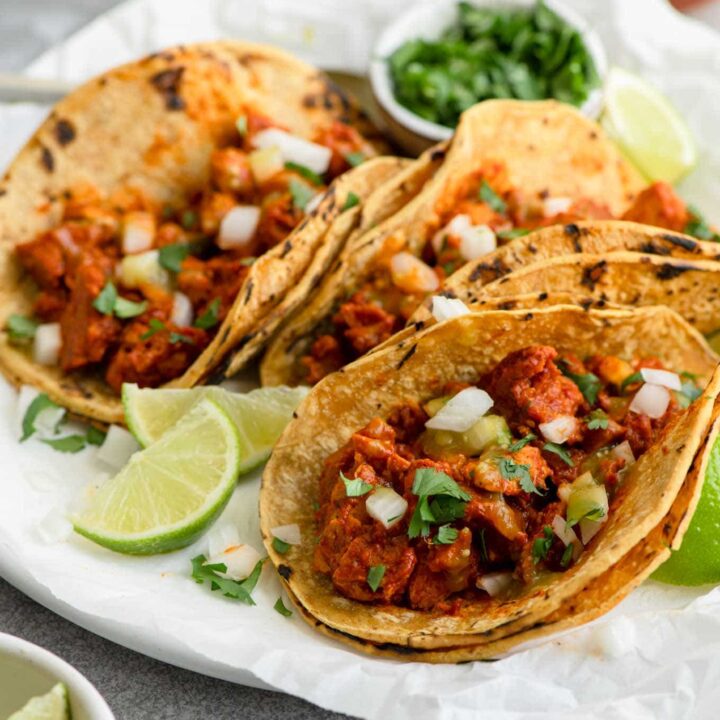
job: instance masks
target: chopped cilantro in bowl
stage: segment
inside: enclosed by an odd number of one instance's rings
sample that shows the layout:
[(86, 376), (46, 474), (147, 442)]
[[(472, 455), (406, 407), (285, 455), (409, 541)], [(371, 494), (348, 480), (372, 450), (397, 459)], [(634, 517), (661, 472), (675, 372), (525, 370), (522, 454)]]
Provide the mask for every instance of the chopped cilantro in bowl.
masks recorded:
[[(408, 112), (435, 128), (432, 139), (441, 139), (443, 128), (454, 128), (462, 112), (483, 99), (514, 98), (524, 100), (555, 99), (572, 104), (594, 117), (600, 110), (601, 79), (606, 65), (603, 49), (594, 32), (570, 10), (552, 0), (521, 0), (458, 2), (452, 1), (414, 9), (399, 18), (386, 32), (377, 45), (378, 62), (382, 62), (385, 81), (394, 107), (388, 105), (387, 96), (379, 86), (378, 75), (373, 71), (373, 80), (378, 100), (401, 121), (406, 121)], [(427, 126), (421, 131), (430, 137)]]

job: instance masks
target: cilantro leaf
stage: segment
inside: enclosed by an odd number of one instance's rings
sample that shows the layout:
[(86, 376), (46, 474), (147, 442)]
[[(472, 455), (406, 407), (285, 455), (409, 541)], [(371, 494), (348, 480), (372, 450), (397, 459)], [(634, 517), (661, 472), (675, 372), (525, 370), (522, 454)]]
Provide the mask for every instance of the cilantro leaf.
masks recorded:
[(191, 210), (184, 210), (181, 216), (181, 225), (185, 230), (189, 230), (193, 228), (196, 224), (198, 220), (198, 214)]
[(470, 497), (452, 478), (445, 473), (431, 468), (419, 468), (415, 473), (412, 489), (413, 494), (420, 496), (447, 495), (462, 500), (469, 501)]
[(497, 461), (498, 468), (502, 477), (509, 480), (517, 479), (522, 490), (528, 493), (542, 495), (542, 492), (537, 489), (532, 481), (529, 465), (516, 463), (513, 459), (504, 456)]
[(640, 371), (637, 371), (627, 376), (622, 382), (620, 388), (623, 392), (629, 385), (634, 384), (638, 382), (642, 382), (643, 378)]
[(367, 577), (367, 582), (372, 591), (376, 592), (384, 576), (386, 569), (385, 565), (380, 564), (370, 567)]
[(702, 240), (706, 240), (720, 242), (720, 235), (714, 232), (701, 213), (695, 206), (689, 205), (688, 208), (690, 218), (683, 231), (684, 233), (695, 237)]
[(165, 324), (157, 318), (151, 318), (148, 323), (149, 329), (140, 336), (140, 340), (144, 341), (148, 339), (157, 333), (166, 329)]
[(291, 171), (295, 172), (311, 182), (312, 183), (317, 186), (323, 185), (323, 179), (316, 173), (304, 165), (289, 161), (285, 163), (285, 168)]
[(574, 382), (586, 400), (591, 406), (595, 404), (599, 392), (602, 386), (600, 379), (595, 374), (591, 373), (580, 374), (574, 373), (568, 370), (564, 363), (560, 363), (560, 368), (564, 375)]
[(497, 213), (502, 214), (506, 212), (507, 206), (500, 196), (491, 188), (487, 181), (483, 180), (478, 193), (479, 199), (488, 205), (493, 210)]
[(688, 380), (682, 383), (680, 393), (688, 400), (688, 405), (702, 395), (702, 390), (696, 386), (692, 380)]
[(543, 530), (543, 536), (535, 539), (532, 546), (532, 558), (534, 563), (536, 564), (542, 560), (546, 559), (553, 542), (553, 529), (549, 526), (545, 526)]
[(281, 595), (277, 600), (273, 606), (274, 610), (285, 617), (291, 617), (293, 613), (284, 605)]
[(106, 437), (106, 433), (103, 431), (93, 426), (90, 426), (87, 431), (86, 438), (88, 444), (98, 446), (102, 445)]
[(428, 508), (429, 513), (432, 517), (431, 522), (440, 523), (445, 523), (460, 519), (464, 516), (466, 505), (466, 501), (461, 500), (445, 495), (439, 495), (433, 499)]
[(565, 549), (561, 558), (560, 564), (564, 568), (568, 567), (572, 558), (574, 549), (574, 543), (571, 542)]
[(517, 452), (534, 440), (538, 437), (532, 433), (528, 433), (527, 435), (511, 444), (508, 448), (509, 452), (513, 453)]
[(191, 249), (190, 245), (186, 243), (177, 243), (162, 247), (159, 251), (158, 258), (159, 264), (165, 269), (174, 273), (179, 273), (183, 262), (190, 253)]
[(117, 291), (113, 281), (107, 281), (101, 292), (97, 295), (92, 304), (95, 309), (102, 314), (108, 316), (112, 315), (115, 307), (115, 303), (117, 299)]
[[(408, 527), (408, 536), (412, 538), (429, 535), (431, 523), (448, 522), (463, 516), (466, 502), (470, 500), (470, 496), (451, 478), (446, 473), (430, 468), (420, 468), (415, 473), (412, 490), (419, 498)], [(434, 500), (431, 504), (428, 499), (434, 496)]]
[(598, 408), (594, 410), (587, 416), (586, 421), (587, 426), (589, 430), (603, 429), (607, 429), (609, 423), (609, 419), (607, 415), (603, 410)]
[(368, 493), (373, 489), (373, 485), (365, 482), (358, 478), (347, 478), (341, 470), (340, 472), (340, 477), (343, 481), (345, 485), (347, 497), (359, 497)]
[(40, 414), (45, 410), (51, 408), (59, 408), (60, 406), (49, 398), (46, 393), (41, 393), (35, 397), (28, 407), (23, 418), (22, 425), (22, 435), (19, 442), (23, 442), (33, 435), (36, 431), (35, 422)]
[(526, 228), (513, 228), (513, 229), (501, 231), (497, 233), (498, 238), (505, 240), (512, 240), (517, 238), (522, 237), (530, 233), (530, 230)]
[(147, 301), (135, 302), (126, 299), (122, 297), (117, 297), (114, 304), (114, 313), (118, 318), (125, 319), (138, 316), (145, 312), (148, 306)]
[(366, 159), (364, 153), (358, 151), (356, 152), (345, 153), (345, 159), (351, 167), (356, 167), (363, 163)]
[(237, 581), (225, 578), (217, 574), (226, 572), (227, 568), (223, 563), (207, 564), (207, 558), (201, 554), (192, 559), (192, 577), (199, 585), (207, 581), (210, 585), (212, 591), (220, 590), (223, 595), (230, 598), (236, 599), (248, 605), (256, 605), (251, 595), (261, 574), (264, 558), (258, 562), (250, 575), (244, 581)]
[(543, 450), (554, 454), (561, 458), (569, 467), (574, 467), (574, 463), (568, 452), (560, 445), (552, 442), (546, 442), (543, 447)]
[(208, 329), (214, 327), (219, 321), (219, 311), (221, 302), (221, 298), (214, 298), (205, 310), (194, 322), (194, 326), (203, 329)]
[(341, 212), (347, 211), (353, 207), (357, 206), (360, 202), (360, 198), (356, 193), (352, 192), (348, 192), (346, 199), (341, 209)]
[(172, 344), (183, 343), (191, 345), (195, 345), (195, 341), (190, 337), (184, 334), (176, 332), (171, 332), (169, 336), (169, 342)]
[(458, 536), (458, 530), (446, 524), (439, 527), (437, 533), (433, 539), (433, 544), (450, 544), (454, 543)]
[(294, 178), (292, 178), (289, 183), (289, 190), (292, 197), (293, 205), (296, 209), (305, 210), (306, 206), (315, 195), (315, 191), (305, 183)]
[(277, 537), (273, 537), (272, 544), (273, 548), (280, 554), (284, 554), (290, 549), (291, 545)]
[(10, 341), (14, 343), (20, 343), (34, 338), (39, 322), (33, 319), (17, 314), (11, 314), (8, 318), (6, 326)]
[(55, 439), (44, 439), (41, 441), (59, 452), (68, 453), (76, 453), (82, 450), (86, 447), (87, 440), (85, 436), (77, 434), (71, 435)]

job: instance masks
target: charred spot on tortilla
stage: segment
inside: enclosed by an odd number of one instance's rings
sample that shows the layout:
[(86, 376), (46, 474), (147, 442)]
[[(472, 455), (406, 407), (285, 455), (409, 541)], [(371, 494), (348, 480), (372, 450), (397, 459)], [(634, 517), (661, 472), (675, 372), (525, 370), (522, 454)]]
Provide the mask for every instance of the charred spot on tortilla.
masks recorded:
[[(404, 654), (413, 655), (418, 651), (416, 649), (405, 645), (401, 645), (393, 643), (378, 643), (380, 644), (371, 643), (379, 649), (394, 652), (398, 654)], [(361, 642), (368, 643), (365, 640), (359, 639)]]
[(447, 152), (445, 147), (439, 147), (441, 148), (436, 148), (431, 151), (430, 159), (434, 162), (445, 158)]
[(592, 291), (594, 291), (596, 285), (607, 271), (607, 263), (604, 259), (589, 267), (584, 268), (582, 274), (581, 284), (587, 287)]
[(413, 344), (413, 345), (403, 356), (397, 365), (397, 369), (400, 370), (411, 357), (413, 356), (417, 349), (417, 344)]
[(656, 273), (656, 277), (661, 280), (669, 280), (677, 277), (686, 272), (697, 269), (690, 265), (675, 265), (668, 263), (664, 263)]
[(420, 321), (415, 322), (414, 327), (416, 332), (420, 330), (424, 327), (424, 321), (420, 320)]
[(671, 254), (671, 250), (669, 248), (655, 244), (653, 241), (649, 241), (640, 245), (639, 252), (663, 256), (667, 256)]
[(545, 301), (548, 297), (548, 293), (544, 291), (538, 294), (538, 300), (541, 301)]
[(578, 237), (580, 234), (580, 229), (577, 224), (573, 223), (569, 223), (564, 226), (564, 230), (565, 234), (571, 237)]
[(660, 237), (672, 244), (693, 252), (699, 251), (698, 243), (694, 240), (688, 237), (670, 234), (662, 234)]
[(438, 293), (439, 296), (447, 298), (452, 299), (457, 297), (455, 292), (451, 289), (447, 289), (442, 291)]
[(41, 144), (40, 146), (41, 150), (41, 154), (40, 159), (42, 165), (48, 173), (53, 173), (55, 165), (54, 157), (51, 151), (45, 146)]
[(643, 255), (638, 261), (642, 264), (649, 264), (652, 262), (650, 257), (646, 255)]
[(534, 316), (532, 312), (528, 312), (527, 314), (522, 317), (523, 322), (524, 321), (528, 321), (532, 320)]
[(183, 66), (162, 71), (155, 74), (150, 78), (150, 82), (159, 92), (164, 99), (166, 108), (171, 111), (177, 111), (185, 108), (185, 102), (180, 95), (180, 86), (185, 69)]
[(286, 581), (289, 580), (293, 572), (291, 567), (281, 563), (278, 567), (278, 572)]
[(502, 301), (498, 306), (500, 310), (511, 310), (516, 307), (517, 303), (517, 301), (513, 300)]
[(292, 243), (288, 238), (283, 245), (283, 249), (280, 256), (282, 258), (286, 257), (289, 252), (291, 251), (292, 247)]
[(76, 136), (76, 131), (74, 125), (69, 120), (62, 118), (57, 120), (55, 127), (55, 135), (58, 142), (61, 146), (66, 146), (74, 140)]
[(536, 246), (534, 244), (530, 243), (527, 247), (528, 251), (532, 254), (537, 254), (538, 251)]
[(582, 299), (580, 302), (580, 306), (581, 306), (583, 310), (587, 312), (592, 306), (593, 304), (593, 300), (589, 298), (585, 298), (587, 299)]
[(492, 263), (482, 262), (477, 265), (470, 274), (469, 279), (472, 282), (477, 281), (485, 273), (489, 273), (493, 279), (498, 279), (510, 272), (510, 269), (497, 257)]
[(7, 189), (5, 188), (0, 188), (0, 197), (1, 197), (7, 194)]
[(247, 290), (246, 291), (244, 300), (244, 304), (248, 303), (251, 297), (253, 290), (254, 285), (252, 280), (251, 278), (248, 282)]

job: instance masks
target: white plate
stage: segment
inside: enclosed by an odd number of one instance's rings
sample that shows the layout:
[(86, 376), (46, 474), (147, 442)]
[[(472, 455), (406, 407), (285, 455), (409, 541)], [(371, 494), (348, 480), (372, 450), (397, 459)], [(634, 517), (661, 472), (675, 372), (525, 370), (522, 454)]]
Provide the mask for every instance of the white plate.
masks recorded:
[[(202, 541), (185, 551), (149, 559), (116, 556), (79, 538), (47, 545), (40, 540), (36, 526), (50, 513), (65, 507), (100, 470), (90, 450), (79, 456), (63, 456), (32, 440), (18, 445), (13, 390), (0, 382), (0, 574), (44, 605), (90, 630), (155, 658), (236, 682), (280, 689), (331, 709), (367, 718), (474, 717), (480, 708), (487, 718), (716, 717), (718, 690), (712, 679), (720, 676), (720, 592), (666, 588), (649, 582), (601, 622), (495, 663), (432, 667), (377, 660), (356, 654), (316, 634), (296, 617), (286, 619), (271, 610), (280, 589), (267, 569), (255, 593), (256, 608), (221, 598), (189, 580), (190, 557), (204, 549)], [(33, 67), (33, 74), (75, 80), (151, 49), (174, 42), (229, 35), (273, 39), (322, 62), (332, 55), (334, 69), (365, 67), (375, 31), (407, 0), (316, 0), (311, 4), (287, 0), (174, 0), (131, 0), (40, 59)], [(683, 110), (700, 142), (702, 164), (683, 186), (683, 193), (720, 222), (720, 124), (716, 118), (720, 95), (720, 38), (714, 33), (673, 13), (661, 0), (566, 0), (589, 19), (604, 41), (610, 60), (653, 79)], [(31, 107), (0, 108), (1, 160), (9, 158), (43, 112)], [(257, 477), (242, 483), (225, 515), (243, 524), (245, 540), (257, 545)]]

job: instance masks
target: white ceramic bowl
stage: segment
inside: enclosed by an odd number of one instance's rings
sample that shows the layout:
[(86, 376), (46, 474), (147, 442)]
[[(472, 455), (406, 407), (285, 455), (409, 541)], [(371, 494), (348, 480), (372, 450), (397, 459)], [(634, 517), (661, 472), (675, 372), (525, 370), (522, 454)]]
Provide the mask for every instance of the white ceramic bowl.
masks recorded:
[[(387, 58), (406, 41), (417, 38), (436, 40), (457, 18), (457, 0), (433, 0), (412, 7), (397, 17), (380, 36), (374, 48), (370, 71), (370, 76), (373, 92), (391, 132), (398, 143), (409, 152), (418, 153), (430, 145), (452, 136), (453, 129), (423, 119), (397, 102), (394, 96)], [(604, 48), (597, 34), (585, 20), (572, 9), (557, 0), (546, 0), (547, 5), (570, 25), (579, 31), (592, 58), (601, 81), (600, 86), (593, 91), (580, 109), (584, 114), (593, 119), (598, 116), (602, 107), (603, 94), (602, 85), (607, 72), (607, 60)], [(472, 0), (472, 4), (482, 7), (530, 7), (535, 4), (535, 0)]]
[(114, 716), (105, 701), (89, 681), (69, 664), (50, 652), (33, 644), (8, 634), (0, 633), (0, 718), (5, 718), (22, 707), (32, 697), (46, 693), (58, 682), (64, 682), (69, 691), (73, 720), (114, 720)]

